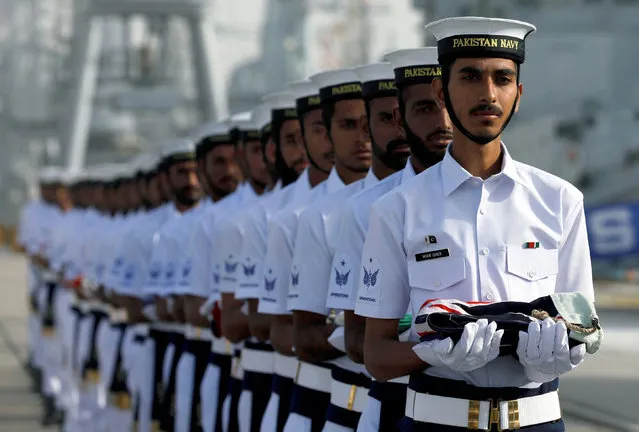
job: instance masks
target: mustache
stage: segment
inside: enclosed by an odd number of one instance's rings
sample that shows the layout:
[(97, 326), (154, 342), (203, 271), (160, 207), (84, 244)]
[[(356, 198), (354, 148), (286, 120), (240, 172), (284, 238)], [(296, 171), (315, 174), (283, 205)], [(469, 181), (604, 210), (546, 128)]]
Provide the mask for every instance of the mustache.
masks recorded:
[(441, 139), (446, 139), (451, 140), (453, 139), (453, 135), (452, 130), (448, 129), (438, 128), (432, 132), (428, 135), (427, 134), (426, 140)]
[(387, 145), (386, 152), (389, 153), (395, 152), (397, 148), (400, 147), (408, 145), (408, 141), (403, 138), (398, 138), (391, 140)]
[(489, 112), (499, 116), (503, 115), (503, 111), (497, 106), (493, 104), (482, 104), (477, 106), (476, 106), (469, 111), (469, 114), (472, 115), (478, 112)]

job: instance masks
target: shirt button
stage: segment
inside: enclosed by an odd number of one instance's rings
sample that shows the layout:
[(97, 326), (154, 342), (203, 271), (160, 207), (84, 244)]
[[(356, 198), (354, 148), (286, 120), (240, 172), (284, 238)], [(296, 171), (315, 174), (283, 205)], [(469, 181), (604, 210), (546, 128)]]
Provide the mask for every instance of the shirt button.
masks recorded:
[(495, 297), (490, 293), (489, 293), (485, 295), (485, 299), (490, 301), (491, 300)]
[(483, 215), (487, 212), (486, 211), (484, 207), (481, 207), (480, 210), (479, 209), (481, 215)]
[(530, 271), (527, 273), (530, 278), (531, 278), (535, 277), (536, 273), (537, 272), (530, 270), (532, 271)]
[(441, 286), (441, 282), (439, 280), (435, 280), (433, 283), (434, 286), (437, 287)]
[(489, 248), (485, 247), (481, 249), (481, 254), (484, 255), (488, 255), (490, 251), (489, 252)]

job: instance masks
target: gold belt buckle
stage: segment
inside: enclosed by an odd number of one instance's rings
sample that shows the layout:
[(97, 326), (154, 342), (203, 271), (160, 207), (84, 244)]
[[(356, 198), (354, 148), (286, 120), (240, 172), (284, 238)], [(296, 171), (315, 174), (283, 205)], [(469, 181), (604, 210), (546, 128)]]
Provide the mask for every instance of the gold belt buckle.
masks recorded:
[(351, 385), (349, 396), (347, 403), (347, 410), (352, 411), (355, 400), (355, 398), (357, 391), (357, 386), (355, 385)]
[(503, 401), (499, 400), (495, 401), (491, 400), (490, 417), (490, 425), (496, 425), (498, 431), (511, 430), (516, 430), (520, 429), (519, 411), (518, 404), (518, 400), (513, 400), (507, 401), (508, 411), (508, 428), (504, 430), (501, 426), (500, 417), (500, 408), (499, 404)]
[(476, 400), (469, 400), (468, 419), (468, 430), (479, 430), (479, 423), (480, 405), (480, 401)]

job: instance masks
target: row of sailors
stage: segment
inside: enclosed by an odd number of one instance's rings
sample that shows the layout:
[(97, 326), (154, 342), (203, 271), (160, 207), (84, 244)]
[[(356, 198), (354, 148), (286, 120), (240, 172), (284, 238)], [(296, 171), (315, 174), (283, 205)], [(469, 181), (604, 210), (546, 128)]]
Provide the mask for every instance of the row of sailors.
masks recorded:
[[(515, 356), (498, 356), (502, 331), (482, 320), (465, 328), (461, 340), (420, 341), (412, 317), (431, 298), (455, 298), (469, 302), (529, 301), (554, 292), (580, 292), (593, 299), (581, 193), (562, 180), (513, 160), (499, 138), (522, 97), (518, 71), (524, 58), (524, 39), (535, 27), (516, 21), (482, 18), (453, 18), (429, 24), (439, 46), (389, 52), (385, 62), (319, 73), (268, 96), (250, 113), (205, 125), (157, 155), (146, 154), (125, 165), (95, 167), (64, 182), (44, 171), (41, 199), (25, 207), (19, 238), (32, 258), (33, 292), (41, 319), (32, 321), (35, 365), (44, 370), (43, 391), (51, 413), (64, 408), (66, 429), (160, 431), (348, 431), (563, 430), (556, 390), (558, 376), (576, 367), (585, 357), (581, 348), (568, 350), (565, 326), (544, 320)], [(506, 246), (530, 241), (537, 245), (529, 248)]]

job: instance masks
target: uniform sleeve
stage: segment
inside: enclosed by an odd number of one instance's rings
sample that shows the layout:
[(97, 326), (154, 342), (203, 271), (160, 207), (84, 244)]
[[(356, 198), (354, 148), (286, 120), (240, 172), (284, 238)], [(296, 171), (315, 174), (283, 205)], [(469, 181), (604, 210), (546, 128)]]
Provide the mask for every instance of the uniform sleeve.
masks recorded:
[(161, 284), (163, 272), (164, 249), (163, 246), (163, 234), (159, 232), (153, 235), (151, 257), (149, 263), (148, 270), (143, 289), (144, 295), (158, 295), (161, 291)]
[(105, 286), (112, 289), (118, 287), (124, 269), (127, 250), (126, 243), (126, 236), (123, 236), (116, 244), (111, 255), (111, 259), (107, 261), (107, 269), (105, 273)]
[(244, 270), (238, 274), (238, 278), (237, 287), (235, 295), (236, 299), (254, 299), (259, 298), (264, 284), (264, 274), (263, 269), (266, 247), (266, 237), (265, 233), (266, 215), (261, 210), (261, 206), (257, 206), (251, 216), (246, 219), (244, 225), (244, 235), (240, 255), (240, 259)]
[(241, 228), (239, 224), (231, 218), (223, 226), (219, 231), (219, 248), (222, 253), (222, 275), (220, 283), (220, 293), (235, 293), (237, 286), (238, 278), (240, 273), (250, 271), (251, 265), (247, 266), (244, 262), (240, 263), (242, 236)]
[(172, 226), (172, 228), (164, 237), (162, 248), (162, 264), (163, 272), (159, 285), (160, 290), (157, 295), (168, 296), (175, 293), (175, 286), (178, 269), (178, 262), (181, 251), (179, 240), (175, 237), (179, 228), (178, 224)]
[(123, 294), (133, 296), (140, 295), (143, 283), (148, 273), (148, 257), (144, 257), (144, 251), (141, 243), (143, 239), (139, 237), (131, 237), (125, 243), (126, 250), (123, 252), (124, 262), (124, 266), (119, 281), (116, 286), (117, 290)]
[(211, 252), (211, 246), (210, 239), (206, 232), (204, 225), (206, 223), (204, 219), (200, 219), (194, 228), (191, 236), (190, 245), (182, 264), (180, 285), (183, 293), (204, 297), (208, 297), (210, 287), (209, 283)]
[(261, 294), (258, 309), (259, 313), (281, 315), (288, 315), (287, 303), (289, 280), (291, 276), (291, 267), (293, 250), (290, 231), (285, 223), (281, 223), (279, 219), (273, 218), (269, 224), (267, 242), (267, 248), (266, 257), (264, 265), (264, 288)]
[(328, 282), (328, 293), (326, 301), (328, 309), (354, 310), (357, 296), (358, 283), (360, 279), (361, 259), (366, 232), (359, 220), (355, 208), (349, 203), (345, 208), (342, 214), (338, 236), (338, 244), (332, 265), (332, 273)]
[(373, 206), (370, 217), (370, 223), (362, 253), (357, 302), (355, 312), (359, 315), (375, 318), (390, 319), (398, 319), (404, 316), (409, 304), (410, 294), (407, 271), (407, 258), (403, 245), (403, 207), (399, 201), (390, 197), (384, 197)]
[(326, 240), (323, 217), (313, 208), (302, 214), (297, 231), (293, 257), (293, 266), (296, 270), (291, 272), (291, 279), (289, 283), (289, 296), (288, 309), (305, 311), (323, 315), (329, 315), (326, 306), (326, 300), (328, 285), (328, 280), (331, 274), (332, 255)]
[(583, 201), (580, 201), (569, 214), (566, 220), (564, 228), (564, 235), (558, 251), (558, 273), (556, 283), (556, 292), (580, 292), (593, 302), (594, 300), (594, 295), (591, 260), (586, 225)]

